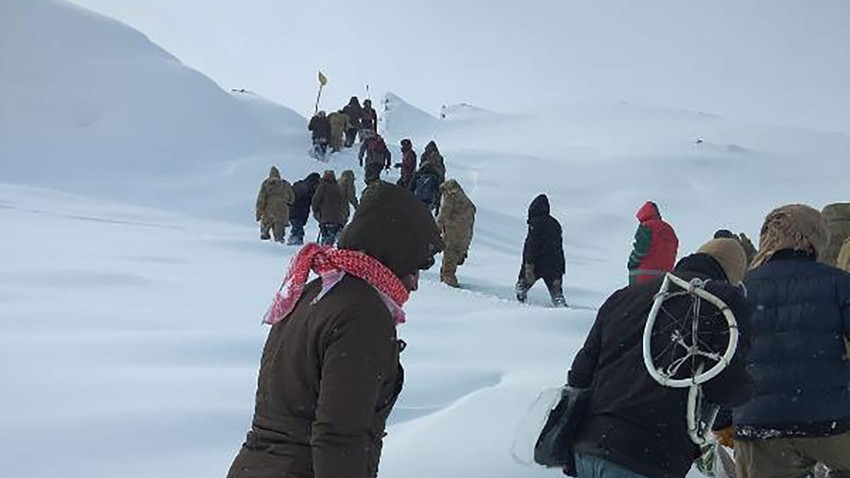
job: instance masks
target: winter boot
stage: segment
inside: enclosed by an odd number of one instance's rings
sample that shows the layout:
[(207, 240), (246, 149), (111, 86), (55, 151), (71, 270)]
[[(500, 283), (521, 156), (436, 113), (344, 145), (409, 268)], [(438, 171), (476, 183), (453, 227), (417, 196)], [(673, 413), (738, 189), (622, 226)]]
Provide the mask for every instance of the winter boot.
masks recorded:
[(303, 245), (303, 236), (299, 236), (294, 234), (291, 234), (288, 240), (286, 241), (286, 245), (293, 246), (298, 246)]
[(262, 240), (269, 240), (271, 239), (271, 235), (268, 233), (261, 233), (260, 238)]
[(563, 294), (562, 285), (561, 279), (554, 279), (548, 286), (552, 302), (555, 307), (567, 307), (567, 304)]
[(440, 280), (447, 285), (454, 288), (458, 288), (461, 287), (455, 274), (445, 271), (441, 271)]
[(520, 280), (516, 283), (515, 289), (517, 300), (521, 303), (525, 303), (527, 299), (527, 293), (530, 287), (531, 286), (524, 281)]

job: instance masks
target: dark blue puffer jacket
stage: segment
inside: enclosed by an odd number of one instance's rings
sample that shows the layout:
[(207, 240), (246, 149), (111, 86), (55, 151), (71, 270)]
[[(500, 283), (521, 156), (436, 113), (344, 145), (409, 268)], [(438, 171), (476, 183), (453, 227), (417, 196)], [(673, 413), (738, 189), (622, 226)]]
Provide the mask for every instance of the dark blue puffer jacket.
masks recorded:
[(752, 340), (748, 360), (748, 371), (755, 383), (756, 395), (749, 403), (734, 410), (734, 421), (739, 439), (829, 436), (850, 431), (850, 363), (847, 359), (846, 337), (850, 336), (850, 274), (815, 261), (813, 257), (790, 250), (777, 252), (769, 262), (749, 272), (744, 280), (752, 310)]

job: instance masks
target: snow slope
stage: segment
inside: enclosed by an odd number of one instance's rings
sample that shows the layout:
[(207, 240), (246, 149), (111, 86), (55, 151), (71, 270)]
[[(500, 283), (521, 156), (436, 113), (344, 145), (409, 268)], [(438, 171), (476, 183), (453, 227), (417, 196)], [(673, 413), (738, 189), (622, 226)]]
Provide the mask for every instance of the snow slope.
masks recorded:
[[(0, 29), (3, 47), (0, 51), (0, 160), (3, 166), (3, 180), (21, 182), (157, 206), (171, 206), (172, 200), (202, 213), (217, 189), (227, 189), (234, 173), (230, 170), (252, 156), (275, 154), (295, 143), (306, 150), (308, 144), (301, 133), (306, 127), (306, 120), (288, 109), (240, 93), (234, 97), (151, 42), (144, 35), (116, 21), (58, 0), (1, 0)], [(208, 178), (203, 189), (193, 189), (194, 185), (162, 180), (188, 175)]]
[[(268, 329), (259, 322), (295, 249), (258, 241), (250, 206), (269, 165), (278, 164), (287, 178), (297, 179), (312, 171), (354, 169), (361, 178), (354, 150), (346, 150), (323, 165), (306, 158), (307, 136), (298, 117), (248, 93), (228, 95), (212, 87), (208, 96), (227, 108), (207, 110), (201, 123), (176, 120), (165, 128), (138, 110), (157, 100), (161, 109), (194, 101), (184, 90), (168, 101), (154, 94), (127, 100), (104, 89), (89, 89), (75, 80), (83, 68), (67, 73), (67, 89), (58, 76), (42, 80), (0, 68), (4, 173), (0, 185), (0, 377), (0, 477), (222, 477), (250, 424), (258, 359)], [(380, 476), (413, 478), (442, 476), (543, 477), (559, 473), (518, 464), (510, 454), (520, 420), (541, 389), (561, 384), (601, 301), (626, 281), (624, 266), (636, 224), (633, 214), (645, 199), (655, 199), (681, 238), (681, 254), (692, 251), (721, 226), (756, 236), (762, 217), (772, 207), (792, 201), (820, 206), (846, 197), (844, 181), (850, 140), (846, 135), (741, 123), (704, 113), (612, 103), (554, 104), (545, 111), (506, 115), (463, 106), (443, 121), (391, 94), (382, 119), (389, 145), (409, 136), (420, 153), (426, 141), (436, 138), (446, 159), (449, 176), (459, 179), (478, 208), (473, 249), (459, 275), (464, 291), (439, 285), (435, 270), (426, 272), (399, 333), (409, 344), (402, 357), (408, 378), (385, 442)], [(69, 67), (66, 57), (95, 58), (103, 76), (113, 78), (135, 61), (183, 73), (160, 81), (179, 90), (187, 77), (207, 81), (119, 24), (51, 0), (0, 0), (4, 10), (51, 20), (51, 28), (95, 39), (63, 54), (50, 49), (74, 45), (37, 40), (11, 43), (19, 61), (39, 57), (48, 71)], [(563, 223), (568, 270), (564, 288), (571, 310), (553, 310), (541, 285), (531, 290), (529, 306), (517, 305), (512, 294), (524, 235), (526, 204), (539, 192), (549, 193), (555, 216)], [(235, 152), (206, 162), (203, 153), (187, 156), (185, 167), (152, 167), (123, 177), (104, 163), (108, 151), (132, 156), (161, 147)], [(50, 162), (50, 149), (62, 145), (74, 178), (41, 177), (34, 156), (6, 154), (28, 141)], [(93, 110), (111, 113), (95, 122), (90, 136), (62, 114)], [(151, 55), (143, 62), (124, 50), (107, 62), (102, 52), (125, 44), (133, 39)], [(228, 132), (242, 121), (257, 125), (257, 144)], [(123, 129), (126, 125), (164, 135), (146, 144)], [(105, 186), (120, 180), (134, 195), (125, 199)], [(0, 19), (2, 35), (14, 30), (4, 14)], [(201, 127), (220, 136), (194, 137)], [(127, 202), (156, 205), (159, 209), (130, 206)], [(132, 110), (122, 123), (121, 104)], [(10, 38), (26, 38), (29, 33), (17, 30)], [(311, 222), (306, 237), (314, 237), (317, 227)], [(220, 223), (204, 216), (230, 218)]]

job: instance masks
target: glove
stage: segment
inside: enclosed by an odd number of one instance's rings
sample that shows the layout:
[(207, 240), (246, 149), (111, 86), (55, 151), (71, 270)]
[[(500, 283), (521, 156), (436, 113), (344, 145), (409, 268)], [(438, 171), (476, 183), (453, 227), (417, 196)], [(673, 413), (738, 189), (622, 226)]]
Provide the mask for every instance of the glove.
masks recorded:
[(527, 284), (533, 284), (536, 280), (534, 269), (534, 264), (524, 264), (524, 276), (523, 274), (524, 279)]
[(256, 217), (255, 221), (258, 222), (261, 220), (261, 215), (260, 213), (256, 213), (255, 217)]
[(714, 435), (718, 443), (726, 447), (734, 448), (734, 440), (735, 430), (734, 426), (730, 426), (713, 432), (713, 436)]

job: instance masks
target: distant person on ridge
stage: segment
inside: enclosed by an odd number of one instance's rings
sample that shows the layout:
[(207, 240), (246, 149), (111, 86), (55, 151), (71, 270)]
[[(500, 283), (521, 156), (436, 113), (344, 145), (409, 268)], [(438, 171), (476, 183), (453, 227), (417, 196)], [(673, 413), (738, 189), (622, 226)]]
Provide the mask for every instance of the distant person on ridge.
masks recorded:
[(328, 115), (328, 119), (330, 126), (330, 142), (329, 142), (332, 152), (338, 152), (341, 150), (343, 143), (343, 136), (349, 122), (347, 115), (340, 111), (338, 112), (333, 112)]
[(673, 270), (678, 248), (678, 239), (672, 227), (662, 219), (657, 205), (651, 201), (647, 201), (639, 210), (636, 215), (640, 223), (635, 235), (635, 240), (633, 248), (628, 260), (629, 284), (646, 282)]
[(352, 96), (348, 104), (343, 108), (342, 112), (347, 116), (349, 121), (345, 131), (345, 147), (349, 148), (352, 147), (355, 142), (359, 128), (363, 111), (358, 99), (356, 96)]
[(389, 170), (391, 163), (391, 154), (382, 137), (373, 131), (366, 130), (365, 134), (365, 138), (361, 145), (358, 158), (361, 167), (365, 167), (364, 176), (364, 180), (367, 185), (380, 179), (380, 175), (383, 170)]
[(350, 170), (346, 170), (341, 173), (339, 184), (342, 195), (341, 199), (342, 203), (343, 218), (342, 225), (348, 224), (348, 220), (351, 214), (350, 211), (352, 207), (356, 211), (358, 204), (358, 200), (355, 183), (355, 177), (353, 171)]
[(295, 196), (295, 200), (290, 212), (290, 222), (292, 229), (287, 245), (299, 245), (303, 244), (304, 234), (304, 229), (309, 218), (312, 200), (321, 177), (316, 173), (312, 173), (304, 179), (293, 183), (293, 191)]
[(440, 273), (440, 281), (451, 287), (460, 287), (456, 274), (457, 267), (463, 264), (467, 258), (473, 234), (476, 207), (463, 190), (460, 184), (455, 179), (449, 179), (441, 186), (442, 192), (442, 204), (437, 219), (437, 223), (442, 235), (445, 248), (442, 259), (442, 265)]
[(312, 209), (316, 219), (319, 224), (320, 234), (318, 244), (326, 246), (331, 246), (335, 244), (338, 236), (343, 226), (342, 192), (336, 179), (334, 171), (328, 169), (323, 175), (312, 199)]
[(416, 170), (417, 162), (416, 154), (414, 150), (410, 139), (402, 139), (400, 143), (401, 149), (403, 156), (401, 162), (394, 165), (396, 168), (400, 168), (400, 177), (396, 184), (404, 188), (409, 188)]
[[(291, 263), (282, 291), (278, 294), (263, 321), (271, 325), (260, 362), (251, 429), (229, 469), (226, 478), (375, 478), (378, 473), (387, 420), (403, 388), (404, 374), (399, 357), (406, 344), (398, 339), (396, 327), (406, 321), (404, 306), (412, 292), (418, 289), (419, 272), (434, 265), (434, 255), (443, 249), (434, 219), (409, 192), (392, 184), (377, 182), (364, 192), (360, 208), (340, 238), (338, 249), (310, 244), (301, 249)], [(308, 283), (311, 272), (319, 276)]]
[(309, 121), (308, 130), (312, 132), (312, 136), (313, 148), (312, 153), (315, 159), (324, 161), (331, 135), (331, 125), (324, 111), (320, 111)]
[(532, 287), (537, 280), (542, 279), (548, 288), (553, 305), (557, 307), (563, 307), (567, 305), (563, 293), (562, 282), (566, 269), (563, 249), (562, 230), (560, 223), (550, 215), (550, 208), (548, 197), (544, 194), (540, 194), (531, 203), (528, 210), (528, 231), (522, 254), (523, 262), (516, 287), (517, 299), (522, 303), (526, 302), (528, 290)]
[(377, 113), (373, 107), (370, 99), (366, 99), (363, 104), (362, 113), (360, 124), (361, 136), (366, 131), (371, 131), (377, 133), (378, 118)]
[(289, 223), (290, 208), (295, 199), (293, 189), (287, 181), (281, 178), (279, 171), (276, 167), (272, 166), (268, 177), (262, 183), (256, 202), (255, 215), (257, 221), (261, 223), (260, 230), (261, 240), (271, 240), (270, 229), (274, 236), (274, 241), (283, 242), (286, 228)]

